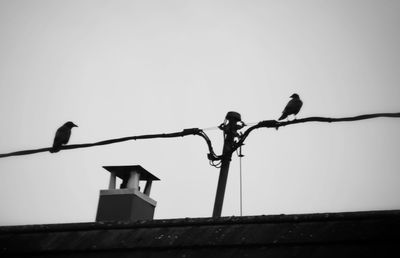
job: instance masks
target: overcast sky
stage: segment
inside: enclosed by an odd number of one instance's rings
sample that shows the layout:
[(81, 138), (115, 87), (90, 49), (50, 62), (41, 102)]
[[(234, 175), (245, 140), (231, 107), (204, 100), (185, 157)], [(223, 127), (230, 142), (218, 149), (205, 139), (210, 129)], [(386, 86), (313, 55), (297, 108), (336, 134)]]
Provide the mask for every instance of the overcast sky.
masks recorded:
[[(183, 1), (108, 1), (0, 0), (0, 153), (50, 146), (57, 128), (67, 121), (72, 121), (80, 127), (73, 129), (70, 144), (94, 142), (106, 139), (152, 133), (166, 133), (194, 127), (205, 128), (220, 125), (228, 111), (238, 111), (246, 123), (278, 118), (292, 93), (298, 93), (305, 104), (297, 117), (318, 116), (340, 117), (379, 112), (400, 112), (400, 0), (267, 1)], [(305, 123), (281, 128), (256, 130), (249, 136), (243, 149), (243, 214), (248, 215), (356, 211), (400, 208), (400, 183), (399, 158), (400, 148), (400, 119), (381, 118), (348, 123)], [(219, 171), (208, 164), (206, 143), (198, 136), (189, 136), (185, 138), (132, 141), (99, 147), (62, 151), (56, 154), (44, 153), (0, 159), (0, 225), (79, 222), (94, 222), (100, 189), (108, 188), (109, 173), (101, 166), (139, 164), (162, 180), (153, 184), (152, 196), (158, 203), (155, 214), (156, 219), (211, 216)], [(234, 155), (231, 165), (222, 216), (239, 215), (239, 159)], [(218, 155), (222, 148), (222, 131), (206, 130)]]

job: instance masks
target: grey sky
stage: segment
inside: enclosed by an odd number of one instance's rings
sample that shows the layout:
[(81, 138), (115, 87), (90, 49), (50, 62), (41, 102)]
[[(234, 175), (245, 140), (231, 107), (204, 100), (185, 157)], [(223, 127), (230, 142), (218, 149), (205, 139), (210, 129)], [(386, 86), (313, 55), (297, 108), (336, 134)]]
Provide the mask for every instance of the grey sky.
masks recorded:
[[(298, 116), (348, 116), (376, 112), (398, 112), (400, 91), (400, 1), (106, 1), (0, 1), (0, 112), (1, 122), (0, 153), (50, 146), (57, 128), (70, 119), (80, 126), (73, 131), (70, 143), (84, 143), (125, 136), (179, 131), (185, 128), (217, 126), (222, 122), (227, 111), (233, 110), (241, 113), (244, 121), (250, 123), (279, 117), (291, 94), (297, 92), (305, 103)], [(389, 209), (400, 209), (399, 137), (400, 119), (376, 119), (350, 123), (293, 125), (279, 130), (261, 129), (250, 135), (243, 150), (244, 215)], [(0, 159), (0, 225), (93, 221), (96, 212), (99, 190), (107, 188), (108, 174), (100, 166), (139, 164), (162, 179), (153, 185), (152, 196), (158, 202), (155, 218), (198, 217), (211, 216), (219, 170), (208, 165), (206, 146), (201, 138), (192, 136), (183, 138), (135, 141), (100, 147)], [(238, 160), (236, 156), (232, 161), (223, 211), (224, 216), (239, 215), (239, 193)], [(207, 131), (217, 152), (222, 148), (222, 133), (218, 130)]]

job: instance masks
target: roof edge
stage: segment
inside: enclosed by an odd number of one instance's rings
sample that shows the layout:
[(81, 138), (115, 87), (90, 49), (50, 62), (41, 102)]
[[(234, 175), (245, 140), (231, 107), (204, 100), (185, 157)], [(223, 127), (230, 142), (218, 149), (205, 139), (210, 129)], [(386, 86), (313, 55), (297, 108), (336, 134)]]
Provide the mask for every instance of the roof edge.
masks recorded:
[(133, 222), (123, 221), (89, 222), (54, 224), (36, 224), (30, 225), (0, 226), (0, 234), (18, 233), (41, 232), (73, 231), (109, 229), (123, 229), (134, 228), (157, 227), (172, 227), (199, 225), (221, 225), (238, 224), (271, 223), (298, 222), (323, 221), (361, 220), (366, 219), (378, 219), (395, 217), (400, 218), (400, 210), (376, 210), (372, 211), (338, 212), (322, 213), (286, 214), (247, 216), (235, 216), (216, 218), (207, 217), (203, 218), (162, 219), (152, 220), (142, 220)]

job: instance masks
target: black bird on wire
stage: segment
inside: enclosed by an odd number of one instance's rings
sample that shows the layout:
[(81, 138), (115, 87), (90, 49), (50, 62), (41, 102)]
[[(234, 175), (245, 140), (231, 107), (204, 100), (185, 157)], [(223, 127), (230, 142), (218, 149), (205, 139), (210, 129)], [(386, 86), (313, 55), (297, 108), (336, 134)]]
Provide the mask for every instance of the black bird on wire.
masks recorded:
[(79, 127), (72, 122), (70, 121), (68, 122), (67, 122), (57, 130), (55, 136), (52, 149), (52, 150), (49, 151), (52, 153), (58, 152), (63, 144), (67, 144), (70, 138), (71, 133), (71, 129), (74, 127)]
[(291, 115), (293, 115), (295, 116), (300, 110), (303, 104), (298, 94), (294, 93), (295, 94), (291, 95), (291, 99), (288, 103), (283, 111), (281, 117), (277, 120), (282, 120), (286, 118)]

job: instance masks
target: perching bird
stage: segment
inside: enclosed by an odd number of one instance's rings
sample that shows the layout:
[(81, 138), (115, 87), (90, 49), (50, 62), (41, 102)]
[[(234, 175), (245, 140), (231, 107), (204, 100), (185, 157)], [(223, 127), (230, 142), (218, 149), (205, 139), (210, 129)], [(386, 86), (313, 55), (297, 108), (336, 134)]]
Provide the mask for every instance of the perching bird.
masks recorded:
[(54, 153), (59, 151), (61, 146), (64, 144), (67, 144), (70, 138), (71, 133), (71, 129), (74, 127), (79, 127), (72, 122), (70, 121), (68, 122), (67, 122), (57, 130), (55, 136), (52, 150), (49, 151), (52, 153)]
[(296, 115), (300, 110), (303, 104), (303, 103), (300, 99), (299, 95), (295, 93), (290, 97), (292, 98), (288, 103), (283, 111), (281, 117), (277, 120), (282, 120), (286, 118), (290, 115)]

